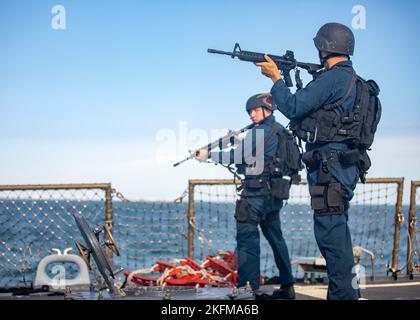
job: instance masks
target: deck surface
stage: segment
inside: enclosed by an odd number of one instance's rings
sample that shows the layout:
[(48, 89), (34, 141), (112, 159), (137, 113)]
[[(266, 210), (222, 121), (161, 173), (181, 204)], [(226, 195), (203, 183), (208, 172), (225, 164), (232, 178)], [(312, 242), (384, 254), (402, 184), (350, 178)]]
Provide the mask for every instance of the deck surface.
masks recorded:
[[(376, 280), (373, 282), (368, 282), (363, 290), (361, 289), (362, 299), (373, 300), (420, 300), (420, 277), (413, 280), (405, 279), (399, 279), (396, 281), (388, 279)], [(309, 285), (301, 283), (295, 284), (296, 300), (325, 300), (327, 293), (327, 285)], [(50, 297), (43, 294), (28, 296), (12, 296), (3, 292), (0, 296), (0, 300), (63, 300), (63, 296), (56, 296)], [(215, 300), (223, 299), (222, 296), (225, 296), (226, 292), (231, 292), (227, 288), (223, 289), (214, 288), (212, 291), (214, 298), (214, 294), (223, 293), (223, 295), (219, 295)], [(264, 285), (259, 290), (269, 293), (280, 287), (277, 285)], [(200, 300), (205, 297), (196, 296), (193, 294), (188, 297), (181, 298), (181, 299), (192, 300)], [(159, 297), (150, 297), (145, 300), (153, 299), (162, 300)], [(136, 297), (130, 297), (133, 299), (144, 300), (144, 298)], [(85, 297), (83, 300), (92, 298)], [(128, 301), (131, 298), (126, 297)], [(173, 297), (175, 301), (178, 298)]]
[[(396, 281), (387, 279), (388, 280), (379, 280), (367, 283), (365, 288), (361, 290), (362, 299), (375, 300), (420, 300), (420, 279), (411, 280), (401, 279)], [(327, 291), (327, 285), (315, 285), (295, 284), (296, 298), (298, 300), (322, 300), (326, 299)], [(279, 287), (275, 285), (262, 286), (261, 290), (269, 292)]]

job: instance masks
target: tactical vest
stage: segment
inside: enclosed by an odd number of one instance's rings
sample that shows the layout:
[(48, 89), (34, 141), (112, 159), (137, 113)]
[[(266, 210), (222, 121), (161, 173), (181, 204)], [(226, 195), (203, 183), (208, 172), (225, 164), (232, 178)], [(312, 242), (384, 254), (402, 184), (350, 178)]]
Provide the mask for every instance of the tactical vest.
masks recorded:
[[(353, 70), (349, 71), (343, 68), (335, 66), (334, 69), (342, 70), (346, 72), (351, 73), (352, 77), (346, 95), (334, 103), (328, 104), (313, 112), (303, 119), (295, 120), (291, 121), (290, 127), (296, 137), (308, 143), (319, 143), (342, 142), (347, 144), (350, 149), (359, 151), (359, 156), (357, 160), (361, 171), (361, 179), (364, 183), (364, 177), (370, 166), (370, 161), (366, 152), (373, 143), (374, 137), (381, 115), (382, 110), (380, 101), (378, 97), (380, 89), (374, 80), (367, 81), (357, 75)], [(352, 111), (339, 113), (337, 110), (349, 97), (355, 85), (356, 87), (356, 98)], [(342, 158), (346, 158), (345, 154)]]
[(250, 191), (255, 195), (259, 194), (258, 189), (262, 195), (269, 193), (275, 198), (286, 201), (289, 197), (289, 190), (292, 183), (297, 184), (300, 182), (300, 178), (299, 171), (303, 169), (302, 157), (296, 140), (291, 131), (286, 129), (278, 123), (273, 123), (268, 136), (264, 138), (265, 146), (272, 139), (278, 139), (277, 148), (273, 157), (264, 156), (264, 171), (259, 175), (251, 176), (246, 174), (246, 168), (251, 166), (243, 165), (237, 165), (237, 173), (246, 175), (243, 182), (244, 192)]

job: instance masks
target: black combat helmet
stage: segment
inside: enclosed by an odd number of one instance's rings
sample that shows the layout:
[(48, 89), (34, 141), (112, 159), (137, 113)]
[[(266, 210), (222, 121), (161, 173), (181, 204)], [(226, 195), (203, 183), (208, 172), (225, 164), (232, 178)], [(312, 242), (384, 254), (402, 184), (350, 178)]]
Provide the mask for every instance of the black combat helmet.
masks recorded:
[(248, 113), (253, 109), (259, 107), (261, 107), (271, 111), (273, 111), (277, 108), (274, 102), (270, 93), (261, 93), (253, 96), (249, 98), (246, 104), (246, 110)]
[(353, 33), (349, 28), (342, 24), (338, 23), (327, 23), (320, 28), (315, 38), (313, 39), (316, 47), (319, 51), (326, 51), (332, 53), (347, 55), (351, 56), (354, 52), (355, 40)]

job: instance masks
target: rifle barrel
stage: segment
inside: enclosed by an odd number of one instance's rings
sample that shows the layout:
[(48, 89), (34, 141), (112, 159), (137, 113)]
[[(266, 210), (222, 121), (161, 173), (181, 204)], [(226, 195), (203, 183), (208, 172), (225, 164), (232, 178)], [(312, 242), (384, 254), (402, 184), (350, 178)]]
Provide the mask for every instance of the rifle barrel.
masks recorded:
[[(194, 158), (195, 156), (196, 151), (203, 149), (206, 149), (211, 150), (219, 146), (220, 142), (227, 141), (232, 137), (238, 134), (240, 134), (256, 126), (256, 124), (251, 124), (239, 130), (230, 132), (226, 135), (200, 148), (195, 151), (188, 157), (174, 164), (173, 167), (176, 167), (185, 162), (189, 160)], [(261, 124), (264, 120), (262, 120), (262, 121), (257, 124)]]
[[(276, 63), (281, 65), (288, 66), (293, 68), (297, 66), (306, 70), (313, 72), (322, 68), (322, 66), (317, 64), (300, 62), (295, 60), (288, 60), (283, 56), (279, 56), (268, 54)], [(261, 60), (256, 58), (264, 55), (261, 53), (248, 51), (230, 52), (214, 49), (208, 49), (208, 53), (227, 55), (233, 57), (237, 57), (240, 59), (247, 61), (256, 60), (254, 61)]]
[(220, 54), (232, 56), (233, 54), (233, 52), (222, 51), (220, 50), (212, 49), (208, 49), (208, 53)]
[(174, 164), (173, 167), (176, 167), (185, 162), (193, 158), (190, 156), (186, 158), (185, 159)]

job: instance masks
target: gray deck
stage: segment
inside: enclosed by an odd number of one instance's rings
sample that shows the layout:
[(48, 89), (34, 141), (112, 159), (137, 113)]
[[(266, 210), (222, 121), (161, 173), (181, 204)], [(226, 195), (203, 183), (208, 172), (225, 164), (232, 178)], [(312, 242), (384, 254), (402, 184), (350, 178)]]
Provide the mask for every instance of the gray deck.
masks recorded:
[[(375, 300), (420, 300), (420, 278), (412, 280), (400, 279), (396, 281), (387, 279), (378, 280), (366, 283), (366, 288), (361, 290), (362, 299)], [(296, 298), (298, 300), (322, 300), (326, 299), (327, 291), (327, 285), (315, 285), (295, 284)], [(261, 288), (261, 290), (269, 292), (279, 287), (275, 285), (268, 285)]]
[[(366, 283), (366, 288), (361, 291), (363, 299), (372, 300), (420, 300), (420, 277), (413, 280), (405, 279), (399, 279), (396, 281), (389, 279), (380, 279)], [(296, 300), (325, 300), (327, 292), (327, 285), (309, 285), (301, 283), (295, 284)], [(215, 288), (210, 290), (212, 294), (206, 298), (203, 296), (193, 294), (186, 296), (173, 297), (174, 300), (199, 300), (203, 299), (219, 300), (223, 300), (226, 293), (231, 291), (229, 289)], [(0, 294), (0, 300), (63, 300), (64, 296), (56, 296), (50, 297), (44, 294), (37, 294), (30, 296), (13, 297), (9, 294)], [(148, 297), (150, 298), (130, 296), (121, 300), (161, 300), (161, 297)], [(268, 293), (280, 287), (277, 285), (266, 285), (261, 287), (261, 290)], [(82, 299), (83, 293), (78, 299), (84, 300), (89, 299), (96, 300), (96, 296), (90, 296), (87, 293)]]

